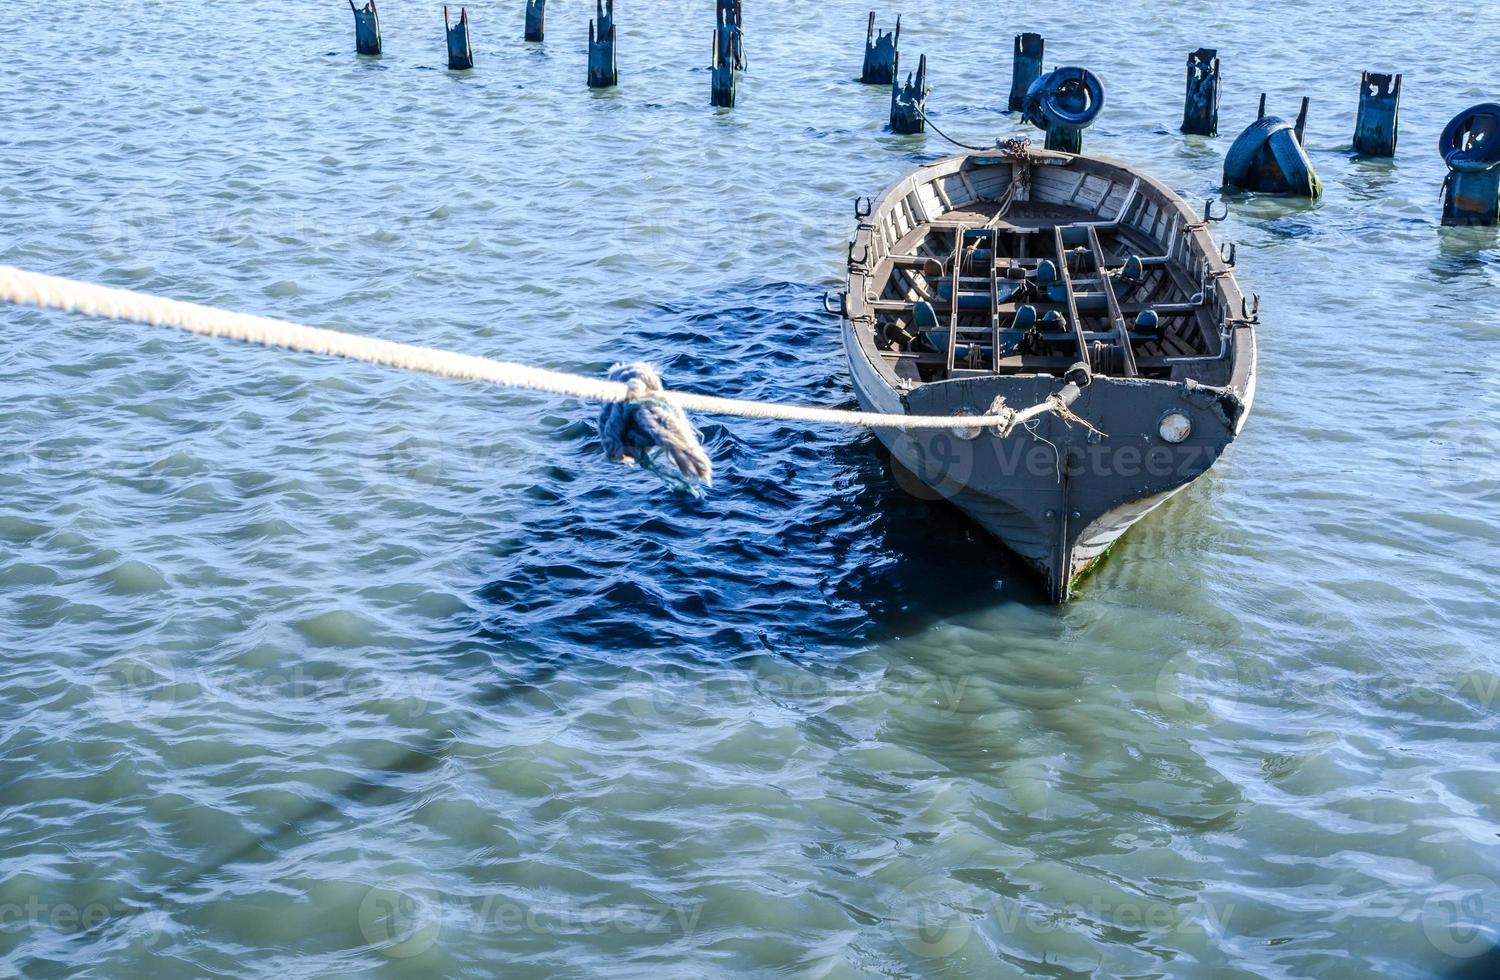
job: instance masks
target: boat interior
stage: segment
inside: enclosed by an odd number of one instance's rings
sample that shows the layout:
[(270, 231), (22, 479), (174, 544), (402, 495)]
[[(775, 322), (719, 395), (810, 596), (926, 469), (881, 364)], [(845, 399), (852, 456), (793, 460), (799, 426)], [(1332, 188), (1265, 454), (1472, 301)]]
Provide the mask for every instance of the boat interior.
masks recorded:
[(892, 191), (866, 216), (868, 236), (851, 246), (851, 268), (867, 268), (863, 319), (879, 356), (907, 384), (991, 374), (1061, 374), (1081, 360), (1097, 375), (1225, 383), (1232, 368), (1227, 335), (1243, 301), (1226, 276), (1233, 255), (1205, 254), (1196, 217), (1179, 200), (1121, 167), (1090, 159), (1032, 151), (1019, 157), (956, 157), (923, 169)]

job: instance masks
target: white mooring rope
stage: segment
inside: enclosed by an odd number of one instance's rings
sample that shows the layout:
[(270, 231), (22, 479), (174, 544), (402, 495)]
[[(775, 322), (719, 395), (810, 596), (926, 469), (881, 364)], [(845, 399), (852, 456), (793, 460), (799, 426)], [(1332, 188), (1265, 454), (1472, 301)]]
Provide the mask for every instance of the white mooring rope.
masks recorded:
[(647, 383), (603, 380), (292, 323), (0, 266), (0, 302), (184, 330), (190, 333), (343, 358), (449, 378), (475, 381), (614, 404), (644, 404), (657, 400), (684, 411), (752, 418), (904, 430), (930, 430), (996, 427), (1006, 434), (1028, 419), (1054, 410), (1068, 418), (1067, 407), (1055, 396), (1022, 411), (1005, 408), (984, 416), (907, 416), (755, 402), (665, 390)]

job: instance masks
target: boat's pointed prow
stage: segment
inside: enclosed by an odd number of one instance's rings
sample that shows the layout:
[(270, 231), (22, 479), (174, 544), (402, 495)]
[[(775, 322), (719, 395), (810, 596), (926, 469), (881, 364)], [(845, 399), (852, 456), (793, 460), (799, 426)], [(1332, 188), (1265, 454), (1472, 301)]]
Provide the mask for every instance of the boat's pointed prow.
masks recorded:
[(1068, 602), (1077, 582), (1130, 526), (1207, 470), (1239, 435), (1254, 392), (1256, 307), (1238, 290), (1229, 255), (1218, 250), (1202, 221), (1180, 198), (1145, 174), (1109, 161), (1009, 146), (927, 164), (886, 191), (863, 218), (851, 249), (844, 333), (855, 390), (865, 410), (894, 414), (968, 417), (1056, 405), (1022, 424), (963, 430), (876, 430), (903, 466), (980, 523), (1035, 570), (1050, 602)]

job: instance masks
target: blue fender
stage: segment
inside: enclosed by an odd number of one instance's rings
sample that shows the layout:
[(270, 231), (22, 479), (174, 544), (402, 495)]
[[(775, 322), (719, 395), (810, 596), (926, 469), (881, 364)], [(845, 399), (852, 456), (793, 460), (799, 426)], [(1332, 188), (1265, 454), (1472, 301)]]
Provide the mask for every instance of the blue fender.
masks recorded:
[(1081, 67), (1071, 66), (1056, 69), (1039, 77), (1030, 85), (1025, 96), (1023, 114), (1025, 119), (1045, 131), (1055, 127), (1077, 130), (1087, 128), (1095, 121), (1104, 105), (1104, 91), (1102, 83), (1095, 75)]
[(1460, 113), (1449, 122), (1441, 136), (1439, 146), (1440, 153), (1450, 169), (1467, 173), (1482, 173), (1500, 166), (1500, 104), (1487, 103), (1474, 106)]
[(1279, 117), (1263, 116), (1248, 127), (1238, 136), (1226, 154), (1223, 175), (1225, 187), (1248, 191), (1285, 194), (1316, 198), (1321, 194), (1321, 184), (1305, 151), (1298, 140), (1294, 126)]

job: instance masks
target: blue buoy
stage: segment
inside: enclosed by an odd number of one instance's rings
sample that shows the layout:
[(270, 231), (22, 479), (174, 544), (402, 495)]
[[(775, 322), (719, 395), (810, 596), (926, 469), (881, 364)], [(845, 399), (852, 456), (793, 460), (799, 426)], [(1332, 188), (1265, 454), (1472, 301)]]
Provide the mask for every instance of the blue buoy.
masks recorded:
[(1217, 135), (1218, 112), (1220, 101), (1220, 65), (1215, 49), (1201, 48), (1189, 53), (1187, 61), (1186, 89), (1183, 120), (1181, 130), (1185, 134), (1213, 137)]
[(461, 8), (461, 14), (457, 25), (450, 24), (448, 8), (444, 5), (444, 17), (448, 51), (448, 65), (450, 70), (472, 70), (473, 62), (469, 31), (469, 25), (466, 8)]
[(1009, 111), (1023, 111), (1026, 94), (1033, 83), (1041, 76), (1045, 43), (1042, 35), (1027, 32), (1015, 36), (1013, 48), (1013, 74), (1008, 103)]
[(1261, 96), (1258, 119), (1238, 136), (1226, 154), (1223, 173), (1224, 186), (1229, 189), (1315, 198), (1321, 195), (1321, 185), (1302, 143), (1310, 100), (1304, 97), (1295, 126), (1278, 117), (1265, 115), (1265, 95)]
[(899, 81), (899, 54), (897, 54), (895, 67), (897, 74), (893, 81), (889, 125), (893, 132), (910, 135), (925, 132), (925, 100), (929, 92), (926, 82), (927, 59), (925, 54), (921, 56), (915, 78), (909, 73), (904, 87)]
[(1442, 224), (1449, 226), (1495, 226), (1500, 219), (1500, 104), (1486, 103), (1466, 109), (1451, 120), (1440, 137), (1439, 150), (1450, 171), (1444, 183)]
[(1362, 75), (1357, 118), (1353, 141), (1354, 148), (1358, 154), (1379, 157), (1394, 157), (1398, 135), (1398, 118), (1402, 74), (1381, 74), (1364, 71)]
[(1082, 67), (1070, 66), (1056, 69), (1034, 80), (1025, 95), (1022, 112), (1026, 120), (1046, 132), (1045, 148), (1075, 153), (1082, 152), (1082, 131), (1095, 121), (1104, 104), (1104, 92), (1102, 81)]
[(526, 0), (525, 26), (524, 41), (539, 43), (544, 41), (545, 27), (546, 0)]
[(358, 54), (373, 56), (381, 54), (382, 48), (380, 25), (375, 0), (367, 0), (363, 8), (357, 7), (353, 0), (348, 0), (355, 19), (356, 49)]
[(865, 84), (893, 85), (896, 74), (896, 61), (901, 25), (899, 15), (893, 32), (881, 32), (876, 29), (876, 13), (872, 10), (869, 15), (864, 60), (861, 81)]
[(608, 88), (618, 85), (618, 73), (615, 48), (616, 32), (614, 21), (614, 0), (596, 0), (596, 18), (590, 20), (590, 30), (588, 54), (588, 86), (592, 88)]

